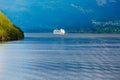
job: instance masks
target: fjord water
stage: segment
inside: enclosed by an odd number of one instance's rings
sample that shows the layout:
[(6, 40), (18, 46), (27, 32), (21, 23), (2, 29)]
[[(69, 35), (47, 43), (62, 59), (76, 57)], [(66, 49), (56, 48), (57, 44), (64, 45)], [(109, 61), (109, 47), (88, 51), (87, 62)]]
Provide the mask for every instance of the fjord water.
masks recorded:
[(74, 34), (56, 35), (45, 33), (28, 33), (26, 34), (25, 35), (25, 39), (20, 41), (15, 41), (0, 43), (0, 80), (120, 80), (120, 35), (118, 34)]

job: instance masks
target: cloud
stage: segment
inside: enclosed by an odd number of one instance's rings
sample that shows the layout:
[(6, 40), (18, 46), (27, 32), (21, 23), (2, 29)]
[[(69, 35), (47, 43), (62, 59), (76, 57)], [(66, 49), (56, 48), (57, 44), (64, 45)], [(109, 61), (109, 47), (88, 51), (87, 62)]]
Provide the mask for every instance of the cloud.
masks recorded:
[(79, 10), (80, 12), (85, 13), (89, 13), (93, 12), (92, 9), (84, 9), (83, 7), (76, 5), (72, 3), (71, 2), (70, 6)]
[(61, 5), (61, 1), (57, 0), (51, 0), (47, 1), (40, 1), (36, 3), (36, 7), (37, 6), (43, 9), (47, 9), (54, 10), (54, 9), (63, 8), (62, 3)]
[(110, 2), (117, 2), (117, 0), (110, 0)]
[(7, 1), (0, 1), (0, 3), (3, 3), (1, 4), (0, 5), (0, 9), (3, 10), (12, 11), (16, 12), (23, 11), (27, 11), (28, 10), (27, 6), (29, 5), (26, 1), (20, 0), (15, 0), (11, 3), (10, 1), (5, 2)]
[(33, 4), (43, 9), (52, 9), (50, 10), (54, 9), (53, 5), (55, 4), (51, 2), (50, 3), (43, 1), (45, 2), (40, 2)]
[(114, 3), (118, 1), (116, 0), (96, 0), (98, 5), (98, 6), (102, 6), (110, 2)]
[(97, 4), (100, 6), (101, 6), (107, 3), (107, 1), (105, 0), (97, 0)]

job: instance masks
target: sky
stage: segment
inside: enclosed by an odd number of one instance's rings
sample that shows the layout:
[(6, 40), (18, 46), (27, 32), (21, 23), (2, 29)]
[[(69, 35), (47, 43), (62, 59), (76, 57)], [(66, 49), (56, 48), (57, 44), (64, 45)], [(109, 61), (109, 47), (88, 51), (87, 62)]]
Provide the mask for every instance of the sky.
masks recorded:
[(16, 25), (20, 27), (23, 31), (28, 32), (40, 32), (43, 28), (43, 30), (46, 29), (65, 28), (77, 28), (75, 29), (82, 28), (91, 27), (92, 25), (92, 20), (101, 22), (114, 21), (120, 20), (120, 0), (11, 0), (13, 1), (9, 0), (5, 1), (6, 0), (0, 0), (0, 10)]

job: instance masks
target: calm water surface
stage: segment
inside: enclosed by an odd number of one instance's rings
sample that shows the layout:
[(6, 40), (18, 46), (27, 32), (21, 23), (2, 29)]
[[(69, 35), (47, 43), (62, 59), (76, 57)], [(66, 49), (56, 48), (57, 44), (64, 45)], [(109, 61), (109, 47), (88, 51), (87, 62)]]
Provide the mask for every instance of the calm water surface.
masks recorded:
[(26, 36), (24, 40), (20, 41), (5, 42), (0, 43), (0, 80), (120, 80), (120, 35), (118, 34), (73, 34), (59, 35), (35, 33), (28, 33), (24, 35)]

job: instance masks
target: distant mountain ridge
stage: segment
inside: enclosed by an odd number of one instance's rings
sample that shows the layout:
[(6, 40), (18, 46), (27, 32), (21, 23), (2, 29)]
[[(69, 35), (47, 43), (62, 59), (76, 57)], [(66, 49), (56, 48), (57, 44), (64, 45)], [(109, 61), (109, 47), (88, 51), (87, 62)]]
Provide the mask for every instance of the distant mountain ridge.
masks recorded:
[[(64, 28), (69, 32), (91, 32), (96, 32), (96, 28), (97, 28), (101, 27), (92, 23), (92, 20), (96, 20), (94, 21), (99, 22), (103, 26), (100, 26), (104, 28), (106, 27), (110, 28), (111, 27), (111, 30), (107, 32), (109, 32), (113, 29), (112, 28), (119, 28), (119, 26), (116, 26), (117, 23), (114, 24), (108, 21), (112, 21), (112, 22), (120, 20), (120, 0), (16, 0), (12, 2), (10, 1), (1, 0), (0, 3), (1, 3), (0, 8), (9, 18), (12, 22), (18, 26), (25, 32), (52, 32), (53, 29), (58, 28)], [(113, 31), (115, 32), (119, 31), (117, 30), (118, 31)], [(58, 25), (57, 27), (55, 26)], [(107, 28), (106, 30), (108, 30)]]

